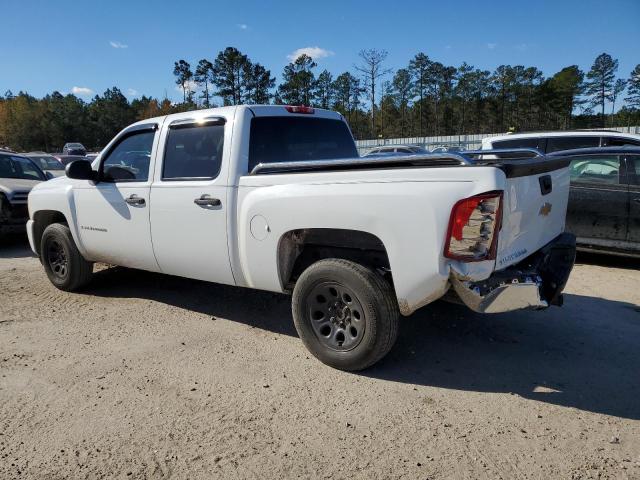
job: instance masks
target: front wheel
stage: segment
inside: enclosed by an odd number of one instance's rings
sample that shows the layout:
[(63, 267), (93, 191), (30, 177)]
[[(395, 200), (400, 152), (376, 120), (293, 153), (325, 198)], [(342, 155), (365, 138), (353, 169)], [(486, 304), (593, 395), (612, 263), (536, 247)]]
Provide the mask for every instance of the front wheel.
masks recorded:
[(354, 262), (340, 259), (325, 259), (317, 262), (305, 270), (296, 283), (293, 294), (292, 308), (295, 327), (301, 339), (310, 352), (325, 364), (342, 370), (355, 371), (364, 369), (374, 364), (389, 352), (396, 340), (398, 327), (398, 310), (394, 292), (390, 284), (372, 270)]
[(66, 224), (55, 223), (48, 226), (43, 233), (41, 241), (40, 254), (42, 264), (51, 283), (58, 288), (65, 291), (75, 291), (86, 285), (92, 278), (93, 264), (85, 260), (77, 248), (74, 241), (69, 228)]

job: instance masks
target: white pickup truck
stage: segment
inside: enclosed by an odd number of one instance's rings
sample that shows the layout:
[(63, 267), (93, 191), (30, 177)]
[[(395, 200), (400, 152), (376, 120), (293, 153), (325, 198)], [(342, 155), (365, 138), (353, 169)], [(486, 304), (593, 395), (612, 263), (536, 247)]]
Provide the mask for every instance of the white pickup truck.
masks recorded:
[(61, 290), (74, 291), (90, 282), (94, 261), (231, 285), (293, 294), (293, 321), (304, 344), (320, 360), (338, 369), (357, 370), (370, 366), (389, 352), (396, 338), (399, 318), (443, 297), (463, 303), (478, 312), (491, 313), (561, 304), (561, 293), (575, 260), (575, 238), (563, 232), (569, 187), (568, 160), (549, 160), (534, 150), (510, 160), (502, 150), (499, 160), (484, 159), (488, 153), (428, 154), (359, 158), (347, 123), (339, 113), (305, 107), (279, 106), (234, 106), (176, 114), (141, 121), (122, 130), (93, 163), (77, 161), (67, 165), (67, 176), (41, 183), (29, 195), (28, 235), (32, 250), (38, 255), (51, 282)]

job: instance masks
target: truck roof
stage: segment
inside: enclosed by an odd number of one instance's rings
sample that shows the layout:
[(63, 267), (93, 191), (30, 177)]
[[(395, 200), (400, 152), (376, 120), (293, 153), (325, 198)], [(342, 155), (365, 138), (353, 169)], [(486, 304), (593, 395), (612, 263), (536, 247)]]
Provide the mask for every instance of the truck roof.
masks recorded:
[(238, 105), (234, 106), (228, 106), (205, 109), (193, 110), (140, 120), (131, 126), (156, 122), (161, 123), (164, 119), (175, 120), (179, 120), (197, 118), (204, 118), (210, 116), (221, 115), (229, 115), (238, 110), (250, 110), (254, 116), (289, 116), (293, 115), (297, 116), (306, 117), (325, 118), (339, 120), (343, 120), (342, 115), (337, 112), (313, 107), (313, 113), (300, 113), (290, 112), (286, 109), (287, 105)]

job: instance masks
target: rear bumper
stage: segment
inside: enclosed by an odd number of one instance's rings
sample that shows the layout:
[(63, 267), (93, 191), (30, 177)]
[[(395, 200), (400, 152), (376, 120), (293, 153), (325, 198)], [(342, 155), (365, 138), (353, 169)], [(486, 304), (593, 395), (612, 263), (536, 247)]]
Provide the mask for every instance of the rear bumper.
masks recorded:
[(455, 272), (451, 273), (450, 281), (458, 298), (471, 309), (480, 313), (497, 313), (529, 308), (536, 309), (545, 308), (551, 305), (562, 305), (562, 292), (575, 262), (576, 244), (575, 235), (564, 232), (542, 248), (519, 263), (503, 270), (495, 272), (486, 280), (475, 282), (460, 280)]

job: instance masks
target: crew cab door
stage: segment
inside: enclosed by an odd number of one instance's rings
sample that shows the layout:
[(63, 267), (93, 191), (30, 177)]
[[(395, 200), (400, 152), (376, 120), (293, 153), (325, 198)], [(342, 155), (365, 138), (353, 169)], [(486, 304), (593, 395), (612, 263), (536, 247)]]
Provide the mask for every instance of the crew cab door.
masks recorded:
[(207, 118), (176, 120), (166, 126), (163, 131), (161, 142), (164, 147), (158, 158), (158, 163), (151, 188), (151, 233), (155, 255), (162, 272), (185, 277), (225, 284), (235, 284), (230, 265), (227, 243), (227, 181), (229, 148), (224, 148), (231, 144), (231, 127), (226, 125), (226, 117), (219, 116)]
[(87, 181), (79, 185), (74, 185), (73, 190), (80, 238), (89, 259), (117, 265), (154, 271), (159, 270), (152, 249), (149, 222), (150, 171), (157, 144), (157, 124), (135, 126), (123, 132), (108, 148), (100, 162), (98, 183)]
[(567, 230), (581, 239), (596, 239), (602, 241), (625, 241), (627, 236), (629, 203), (628, 187), (625, 174), (625, 166), (620, 155), (586, 155), (572, 160), (570, 169), (571, 181), (570, 193), (567, 214)]
[(637, 249), (640, 250), (640, 155), (627, 155), (626, 158), (628, 170), (630, 203), (629, 213), (628, 240), (637, 244)]

